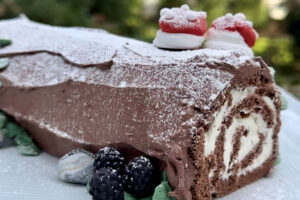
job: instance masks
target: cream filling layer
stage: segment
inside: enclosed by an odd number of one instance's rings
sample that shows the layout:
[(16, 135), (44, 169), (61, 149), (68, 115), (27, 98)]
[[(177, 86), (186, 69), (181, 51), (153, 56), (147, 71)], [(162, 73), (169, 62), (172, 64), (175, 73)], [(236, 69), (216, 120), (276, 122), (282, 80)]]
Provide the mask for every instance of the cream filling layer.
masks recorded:
[[(238, 175), (245, 174), (249, 171), (251, 171), (260, 166), (265, 161), (269, 158), (272, 152), (273, 143), (272, 140), (273, 128), (268, 128), (266, 123), (261, 116), (255, 113), (251, 113), (250, 116), (245, 119), (240, 119), (234, 118), (231, 127), (227, 130), (226, 134), (224, 153), (224, 159), (225, 169), (221, 173), (222, 179), (227, 179), (233, 173), (228, 170), (233, 168), (234, 164), (239, 163), (255, 148), (260, 141), (259, 134), (260, 132), (265, 136), (265, 140), (263, 143), (262, 151), (257, 158), (253, 160), (252, 164), (244, 169), (239, 169)], [(230, 160), (230, 156), (233, 150), (232, 148), (233, 146), (233, 136), (235, 132), (234, 128), (242, 127), (243, 125), (248, 132), (247, 136), (242, 136), (240, 140), (241, 142), (241, 147), (236, 158), (232, 161)]]
[(255, 92), (256, 87), (249, 87), (244, 90), (235, 90), (231, 91), (232, 99), (233, 97), (231, 106), (228, 106), (228, 102), (227, 102), (221, 107), (220, 111), (215, 113), (214, 118), (214, 120), (210, 128), (206, 134), (205, 141), (204, 156), (208, 156), (214, 152), (216, 139), (218, 137), (222, 122), (223, 122), (224, 118), (230, 114), (230, 112), (234, 106), (235, 105), (240, 102), (244, 99), (249, 95)]
[[(259, 127), (264, 127), (261, 129), (265, 129), (266, 131), (260, 133), (263, 133), (265, 137), (265, 141), (263, 144), (262, 151), (259, 155), (259, 156), (254, 159), (251, 165), (247, 166), (245, 169), (239, 170), (238, 175), (244, 175), (248, 173), (246, 172), (252, 171), (257, 168), (261, 165), (269, 158), (272, 153), (273, 149), (273, 132), (275, 127), (269, 128), (267, 128), (267, 125), (265, 121), (261, 120), (259, 121), (263, 121), (262, 124), (259, 125)], [(264, 100), (272, 111), (273, 111), (274, 115), (276, 112), (276, 108), (274, 104), (270, 98), (265, 96), (266, 97), (263, 97)], [(274, 117), (274, 124), (277, 124), (277, 119), (275, 114)]]
[[(250, 171), (254, 170), (261, 165), (265, 161), (269, 158), (272, 152), (273, 144), (272, 138), (274, 127), (268, 128), (267, 124), (264, 120), (261, 115), (254, 113), (250, 113), (246, 110), (242, 110), (245, 113), (250, 115), (246, 118), (233, 118), (232, 123), (225, 133), (225, 140), (223, 156), (225, 168), (220, 174), (222, 179), (227, 179), (233, 173), (229, 170), (232, 169), (235, 163), (241, 162), (258, 144), (260, 140), (259, 133), (264, 134), (265, 138), (262, 148), (262, 152), (253, 160), (252, 164), (243, 169), (239, 169), (238, 175), (243, 175)], [(221, 107), (220, 111), (215, 114), (213, 123), (207, 133), (206, 132), (204, 153), (206, 157), (214, 153), (214, 150), (216, 146), (216, 140), (220, 133), (220, 130), (222, 126), (222, 122), (225, 117), (229, 115), (233, 107), (238, 104), (244, 99), (255, 92), (256, 87), (250, 87), (243, 90), (235, 90), (231, 91), (232, 99), (233, 97), (231, 106), (228, 106), (228, 101)], [(248, 135), (240, 137), (241, 147), (235, 159), (231, 161), (230, 157), (233, 151), (234, 134), (235, 134), (238, 128), (243, 127), (248, 131)], [(275, 113), (276, 111), (274, 104), (270, 98), (265, 96), (263, 99), (272, 111)], [(209, 173), (210, 178), (214, 176), (214, 168)]]

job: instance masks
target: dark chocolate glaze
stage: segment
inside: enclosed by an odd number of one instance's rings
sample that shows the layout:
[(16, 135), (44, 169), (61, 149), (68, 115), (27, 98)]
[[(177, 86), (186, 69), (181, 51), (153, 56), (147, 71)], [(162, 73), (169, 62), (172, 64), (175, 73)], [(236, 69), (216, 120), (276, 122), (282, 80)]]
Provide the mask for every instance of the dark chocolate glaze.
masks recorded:
[[(82, 148), (95, 152), (101, 147), (109, 145), (118, 148), (128, 156), (146, 154), (161, 160), (166, 171), (169, 182), (174, 190), (171, 194), (179, 200), (192, 200), (192, 191), (199, 173), (199, 168), (196, 163), (198, 158), (191, 153), (196, 145), (194, 133), (201, 132), (199, 127), (208, 127), (212, 119), (213, 113), (218, 111), (229, 90), (235, 87), (245, 87), (252, 85), (274, 84), (269, 71), (260, 58), (249, 57), (230, 51), (205, 49), (201, 50), (175, 52), (158, 49), (149, 44), (112, 35), (100, 30), (90, 29), (53, 27), (39, 24), (23, 19), (14, 19), (0, 22), (0, 38), (11, 38), (14, 44), (0, 50), (0, 57), (9, 56), (10, 64), (6, 69), (0, 72), (0, 81), (4, 83), (0, 91), (0, 109), (14, 117), (20, 124), (26, 128), (43, 150), (55, 156), (61, 156), (75, 148)], [(248, 77), (261, 76), (268, 81), (258, 83), (246, 81)], [(211, 199), (211, 193), (206, 197)]]

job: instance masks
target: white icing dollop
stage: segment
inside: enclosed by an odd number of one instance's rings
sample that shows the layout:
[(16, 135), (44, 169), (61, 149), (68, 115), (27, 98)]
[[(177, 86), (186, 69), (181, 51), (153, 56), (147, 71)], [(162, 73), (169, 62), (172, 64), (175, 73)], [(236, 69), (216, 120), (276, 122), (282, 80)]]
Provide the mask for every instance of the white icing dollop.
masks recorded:
[(161, 9), (160, 14), (160, 16), (162, 16), (166, 14), (170, 9), (166, 8), (162, 8), (164, 9)]
[(230, 13), (225, 14), (227, 15), (218, 18), (214, 20), (213, 25), (214, 23), (215, 28), (219, 30), (223, 30), (227, 28), (230, 28), (235, 27), (236, 24), (240, 24), (240, 26), (244, 26), (246, 24), (250, 27), (254, 26), (252, 25), (254, 24), (250, 21), (246, 20), (246, 16), (242, 13), (238, 13), (234, 15)]
[(222, 50), (235, 50), (240, 54), (249, 56), (253, 56), (254, 55), (252, 49), (245, 43), (244, 39), (240, 34), (238, 31), (216, 30), (218, 29), (210, 28), (206, 36), (206, 41), (204, 45), (205, 48), (217, 49)]
[(246, 20), (246, 16), (242, 13), (238, 13), (234, 15), (236, 16), (234, 17), (239, 18), (243, 20)]
[(188, 12), (187, 17), (187, 18), (189, 21), (193, 21), (196, 20), (196, 15), (192, 12)]
[(168, 11), (165, 15), (165, 19), (168, 20), (170, 20), (174, 18), (176, 16), (172, 13), (174, 12)]
[[(163, 21), (173, 19), (177, 20), (173, 22), (179, 24), (184, 24), (187, 26), (191, 26), (193, 25), (188, 23), (195, 20), (196, 20), (197, 17), (205, 18), (207, 17), (207, 13), (202, 11), (196, 11), (190, 10), (189, 6), (185, 4), (180, 7), (168, 8), (162, 8), (160, 11), (160, 17), (159, 21)], [(170, 17), (171, 16), (173, 17)]]
[(183, 4), (180, 8), (183, 10), (188, 11), (186, 10), (190, 10), (190, 8), (187, 4)]
[(204, 40), (204, 37), (190, 34), (180, 33), (167, 33), (160, 30), (158, 30), (155, 38), (153, 42), (153, 43), (156, 47), (168, 49), (195, 49), (201, 47)]

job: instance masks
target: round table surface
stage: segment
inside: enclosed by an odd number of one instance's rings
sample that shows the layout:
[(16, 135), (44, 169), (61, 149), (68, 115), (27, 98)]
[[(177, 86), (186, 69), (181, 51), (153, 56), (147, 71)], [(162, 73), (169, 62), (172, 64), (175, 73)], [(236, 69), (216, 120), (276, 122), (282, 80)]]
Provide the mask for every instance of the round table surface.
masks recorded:
[[(56, 175), (56, 170), (57, 158), (44, 153), (36, 157), (28, 157), (19, 155), (15, 147), (0, 149), (0, 199), (7, 200), (90, 200), (91, 196), (87, 192), (85, 186), (69, 184), (60, 181)], [(269, 177), (261, 179), (231, 194), (219, 199), (222, 200), (277, 200), (295, 200), (300, 199), (300, 102), (286, 91), (282, 90), (282, 92), (288, 101), (288, 109), (282, 112), (282, 126), (280, 134), (280, 154), (281, 162), (275, 168), (273, 174)]]

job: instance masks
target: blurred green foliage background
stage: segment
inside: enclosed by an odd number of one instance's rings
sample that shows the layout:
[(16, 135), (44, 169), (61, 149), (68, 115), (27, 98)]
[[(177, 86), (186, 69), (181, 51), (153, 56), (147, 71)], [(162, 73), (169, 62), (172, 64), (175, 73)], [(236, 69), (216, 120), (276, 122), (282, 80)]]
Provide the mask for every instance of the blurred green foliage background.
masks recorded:
[(103, 28), (113, 33), (131, 37), (151, 42), (155, 36), (158, 26), (159, 10), (164, 7), (168, 7), (179, 6), (184, 3), (189, 4), (192, 9), (197, 10), (202, 10), (208, 12), (208, 26), (216, 18), (229, 12), (234, 13), (241, 12), (245, 13), (248, 19), (254, 22), (255, 27), (260, 36), (253, 49), (256, 55), (262, 56), (265, 61), (276, 69), (276, 82), (290, 91), (300, 98), (300, 0), (160, 0), (59, 0), (0, 0), (0, 19), (16, 17), (22, 12), (32, 20), (49, 24), (67, 26), (82, 26)]

